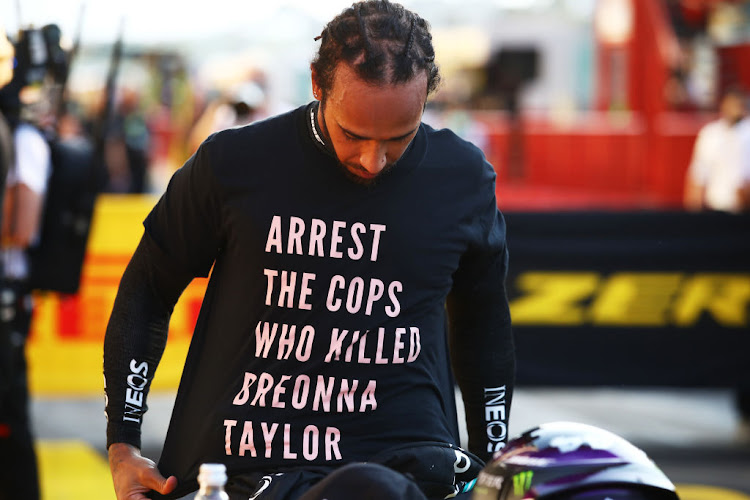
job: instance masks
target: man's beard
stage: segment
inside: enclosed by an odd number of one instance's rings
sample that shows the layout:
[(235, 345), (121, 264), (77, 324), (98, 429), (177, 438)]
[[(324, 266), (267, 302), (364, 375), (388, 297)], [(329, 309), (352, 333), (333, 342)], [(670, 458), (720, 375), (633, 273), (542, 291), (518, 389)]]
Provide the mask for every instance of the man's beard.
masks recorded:
[(344, 163), (339, 160), (334, 151), (334, 155), (336, 159), (336, 163), (339, 168), (345, 175), (348, 179), (358, 184), (366, 186), (375, 186), (383, 177), (388, 175), (393, 168), (398, 162), (388, 164), (374, 177), (370, 178), (366, 178), (359, 176), (350, 170)]

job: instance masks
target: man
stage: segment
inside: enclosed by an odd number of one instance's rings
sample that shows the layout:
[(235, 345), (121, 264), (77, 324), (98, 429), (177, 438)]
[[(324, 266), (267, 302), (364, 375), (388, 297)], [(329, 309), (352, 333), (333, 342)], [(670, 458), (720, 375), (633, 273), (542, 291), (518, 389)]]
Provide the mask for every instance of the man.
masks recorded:
[(0, 57), (3, 68), (8, 60), (17, 62), (10, 81), (0, 92), (0, 115), (8, 120), (12, 137), (13, 154), (5, 181), (2, 217), (2, 249), (0, 253), (0, 500), (20, 498), (34, 500), (40, 497), (37, 464), (29, 412), (29, 395), (25, 349), (32, 319), (33, 305), (30, 280), (31, 266), (28, 251), (36, 243), (41, 225), (42, 212), (51, 166), (51, 153), (46, 138), (37, 126), (41, 116), (36, 112), (41, 94), (30, 84), (28, 77), (32, 57), (29, 49), (29, 36), (42, 35), (38, 32), (23, 32), (15, 48), (8, 49), (4, 32), (0, 38)]
[[(139, 500), (150, 488), (177, 498), (195, 489), (198, 466), (207, 461), (227, 464), (229, 497), (283, 500), (320, 498), (335, 489), (356, 499), (406, 481), (431, 499), (452, 496), (464, 489), (488, 458), (504, 445), (513, 387), (514, 353), (504, 283), (507, 261), (503, 219), (496, 207), (493, 170), (478, 149), (447, 131), (435, 131), (420, 122), (426, 99), (440, 81), (427, 23), (417, 15), (387, 1), (368, 0), (345, 10), (325, 27), (312, 69), (313, 104), (247, 127), (220, 132), (210, 137), (173, 177), (167, 191), (145, 221), (145, 233), (123, 276), (105, 339), (104, 367), (107, 399), (109, 458), (118, 499)], [(183, 288), (194, 276), (212, 273), (189, 351), (159, 467), (140, 455), (140, 426), (149, 385), (165, 343), (169, 314)], [(451, 363), (462, 392), (467, 414), (469, 452), (459, 449)], [(416, 498), (406, 486), (402, 498)]]
[(735, 87), (726, 91), (721, 100), (719, 109), (720, 117), (703, 127), (697, 136), (691, 163), (687, 173), (685, 189), (685, 207), (690, 210), (715, 210), (735, 213), (750, 209), (750, 122), (746, 116), (746, 96), (742, 90)]
[[(750, 210), (750, 120), (747, 116), (746, 94), (740, 87), (730, 87), (723, 95), (719, 107), (720, 117), (704, 126), (700, 131), (696, 140), (692, 160), (686, 177), (685, 192), (685, 207), (691, 211), (714, 210), (732, 213), (746, 212)], [(736, 405), (740, 418), (738, 437), (743, 440), (750, 440), (750, 388), (739, 387), (736, 392)]]

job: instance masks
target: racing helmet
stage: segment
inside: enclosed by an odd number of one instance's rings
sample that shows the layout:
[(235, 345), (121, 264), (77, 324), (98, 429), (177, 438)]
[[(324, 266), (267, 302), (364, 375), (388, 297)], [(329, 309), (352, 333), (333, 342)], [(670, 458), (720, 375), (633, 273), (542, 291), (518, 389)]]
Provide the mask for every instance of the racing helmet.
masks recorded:
[(626, 440), (610, 432), (594, 426), (570, 422), (550, 422), (531, 429), (514, 439), (486, 465), (479, 475), (471, 497), (475, 500), (679, 500), (673, 484), (644, 452)]

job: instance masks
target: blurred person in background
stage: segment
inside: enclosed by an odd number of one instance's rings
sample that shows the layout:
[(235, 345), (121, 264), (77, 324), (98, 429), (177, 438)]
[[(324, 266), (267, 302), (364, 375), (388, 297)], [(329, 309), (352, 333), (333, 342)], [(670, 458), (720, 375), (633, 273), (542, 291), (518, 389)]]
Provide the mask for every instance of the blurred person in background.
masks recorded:
[(138, 194), (146, 191), (146, 182), (150, 141), (150, 133), (145, 115), (140, 109), (141, 95), (134, 89), (127, 88), (123, 90), (108, 130), (105, 148), (105, 162), (107, 166), (107, 183), (103, 191), (114, 193), (125, 193)]
[[(416, 14), (388, 1), (372, 0), (353, 4), (325, 26), (311, 72), (314, 101), (285, 114), (212, 135), (171, 179), (169, 187), (145, 221), (145, 232), (122, 278), (105, 336), (104, 355), (108, 454), (118, 500), (182, 496), (196, 490), (199, 464), (219, 461), (227, 466), (230, 499), (284, 500), (322, 498), (332, 489), (349, 498), (434, 499), (466, 495), (484, 461), (505, 445), (514, 383), (515, 358), (505, 281), (508, 260), (504, 220), (496, 205), (495, 171), (478, 148), (447, 130), (436, 130), (421, 122), (426, 100), (440, 82), (428, 23)], [(140, 454), (141, 428), (149, 388), (166, 343), (170, 314), (182, 291), (195, 276), (206, 276), (212, 274), (192, 339), (159, 465)], [(463, 394), (469, 450), (460, 449), (453, 375)]]
[(703, 0), (667, 0), (665, 4), (678, 44), (678, 50), (672, 61), (664, 92), (669, 109), (676, 111), (695, 111), (699, 108), (700, 100), (694, 87), (693, 78), (695, 67), (697, 47), (708, 42), (706, 31), (711, 6)]
[(706, 28), (714, 43), (718, 45), (730, 45), (744, 42), (750, 39), (750, 29), (748, 26), (750, 22), (748, 15), (748, 0), (724, 0), (711, 2), (710, 7), (711, 8)]
[(236, 85), (226, 96), (220, 95), (211, 100), (191, 130), (189, 138), (189, 145), (192, 152), (196, 151), (202, 142), (211, 134), (224, 129), (243, 126), (266, 117), (264, 110), (266, 97), (263, 88), (254, 81), (247, 81)]
[[(685, 207), (691, 211), (712, 210), (733, 213), (750, 212), (750, 119), (747, 115), (747, 94), (740, 87), (732, 87), (725, 92), (720, 102), (720, 117), (704, 126), (697, 136), (691, 163), (686, 175), (685, 194)], [(736, 404), (740, 417), (739, 438), (750, 443), (750, 388), (740, 387), (736, 393)]]
[(185, 157), (190, 155), (193, 151), (189, 149), (188, 139), (190, 131), (196, 119), (196, 110), (197, 100), (186, 61), (180, 54), (172, 51), (157, 51), (149, 54), (149, 82), (142, 96), (141, 105), (146, 113), (146, 121), (150, 135), (149, 162), (146, 184), (148, 191), (161, 194), (164, 190), (170, 176)]
[(700, 131), (696, 139), (692, 159), (686, 175), (684, 202), (687, 210), (714, 210), (735, 213), (750, 210), (750, 120), (747, 116), (746, 92), (737, 87), (727, 89), (721, 99), (719, 109), (719, 118), (705, 125)]
[(0, 405), (0, 499), (39, 499), (38, 473), (29, 413), (29, 399), (25, 349), (31, 323), (33, 306), (30, 282), (30, 262), (28, 251), (39, 235), (45, 194), (51, 170), (51, 149), (40, 126), (49, 123), (50, 105), (36, 70), (42, 68), (46, 52), (44, 36), (41, 30), (22, 31), (16, 46), (16, 67), (11, 82), (0, 91), (0, 109), (9, 122), (13, 135), (14, 156), (7, 175), (2, 220), (2, 249), (0, 256), (2, 271), (0, 278), (0, 327), (2, 331), (2, 397)]

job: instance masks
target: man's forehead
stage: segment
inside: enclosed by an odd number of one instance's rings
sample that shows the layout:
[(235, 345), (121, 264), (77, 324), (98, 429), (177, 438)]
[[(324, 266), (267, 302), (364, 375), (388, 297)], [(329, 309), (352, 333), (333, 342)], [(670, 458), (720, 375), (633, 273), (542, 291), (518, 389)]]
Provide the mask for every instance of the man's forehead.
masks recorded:
[(380, 81), (373, 81), (369, 80), (360, 74), (354, 65), (349, 64), (345, 62), (339, 62), (336, 67), (333, 74), (332, 83), (330, 91), (341, 90), (341, 86), (348, 86), (355, 84), (379, 89), (393, 87), (397, 87), (416, 83), (423, 84), (426, 93), (428, 78), (427, 70), (422, 70), (415, 72), (412, 78), (404, 82), (392, 83), (393, 75), (393, 70), (390, 66), (386, 70), (379, 78)]

